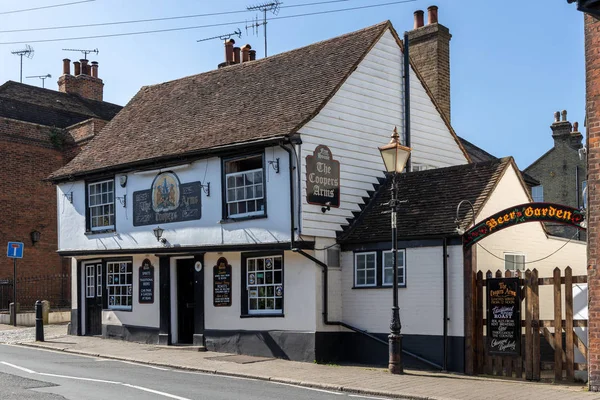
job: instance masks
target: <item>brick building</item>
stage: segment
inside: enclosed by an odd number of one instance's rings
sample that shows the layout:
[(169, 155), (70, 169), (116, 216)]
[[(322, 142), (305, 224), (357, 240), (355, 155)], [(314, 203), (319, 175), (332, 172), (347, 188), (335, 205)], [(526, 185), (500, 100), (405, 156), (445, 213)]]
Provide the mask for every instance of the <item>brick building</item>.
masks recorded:
[[(554, 142), (554, 146), (525, 169), (526, 173), (539, 181), (539, 185), (532, 187), (532, 196), (535, 201), (543, 201), (566, 205), (576, 208), (583, 207), (583, 190), (586, 185), (586, 162), (585, 157), (579, 155), (579, 150), (583, 148), (582, 140), (583, 136), (579, 131), (577, 122), (572, 124), (567, 119), (567, 111), (555, 112), (553, 124), (550, 126)], [(585, 240), (585, 233), (581, 232), (577, 228), (563, 225), (551, 224), (546, 224), (547, 231), (554, 235), (569, 238)]]
[[(0, 243), (19, 241), (25, 244), (24, 258), (17, 261), (18, 295), (19, 302), (26, 308), (35, 298), (30, 296), (42, 296), (55, 305), (62, 302), (67, 303), (70, 295), (67, 279), (33, 279), (37, 277), (69, 274), (70, 270), (62, 267), (62, 260), (57, 254), (56, 192), (52, 184), (42, 181), (49, 173), (64, 165), (78, 153), (80, 149), (120, 111), (121, 107), (102, 100), (103, 81), (98, 78), (98, 63), (89, 65), (87, 61), (75, 62), (74, 75), (70, 74), (70, 60), (64, 60), (63, 75), (58, 79), (59, 91), (50, 90), (11, 81), (0, 86), (0, 153), (3, 159), (0, 188), (0, 208), (4, 214), (0, 226)], [(0, 260), (0, 279), (13, 280), (13, 264), (11, 259), (3, 256)], [(0, 288), (0, 310), (7, 308), (13, 291), (5, 286)], [(32, 243), (33, 231), (40, 233), (38, 243)]]

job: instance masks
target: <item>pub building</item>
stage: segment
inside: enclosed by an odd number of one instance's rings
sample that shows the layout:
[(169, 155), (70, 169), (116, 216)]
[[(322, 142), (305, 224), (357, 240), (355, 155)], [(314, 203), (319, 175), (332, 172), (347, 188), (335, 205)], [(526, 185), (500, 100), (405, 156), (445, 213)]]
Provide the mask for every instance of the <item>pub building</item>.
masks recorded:
[[(461, 239), (455, 230), (454, 208), (463, 198), (472, 201), (478, 219), (511, 205), (531, 200), (511, 158), (474, 165), (419, 73), (409, 64), (410, 98), (403, 79), (405, 60), (399, 36), (388, 21), (351, 33), (256, 61), (248, 44), (239, 50), (232, 39), (225, 42), (225, 61), (216, 70), (142, 88), (121, 112), (68, 164), (48, 177), (57, 187), (59, 254), (71, 260), (73, 282), (70, 335), (92, 335), (165, 345), (196, 345), (209, 350), (308, 361), (387, 362), (387, 343), (379, 341), (388, 335), (391, 302), (390, 223), (385, 203), (390, 189), (378, 148), (388, 142), (396, 126), (406, 141), (404, 105), (410, 100), (412, 158), (409, 171), (398, 176), (399, 200), (408, 200), (398, 215), (401, 274), (399, 293), (405, 351), (439, 367), (445, 322), (451, 357), (448, 369), (462, 371), (464, 275)], [(501, 247), (530, 256), (553, 245), (538, 222), (525, 230), (538, 241), (528, 244), (523, 233), (506, 235), (507, 229), (480, 240), (497, 252)], [(585, 246), (570, 242), (552, 261), (569, 253), (570, 262), (585, 258)], [(481, 268), (492, 268), (499, 263), (481, 253)], [(448, 306), (449, 318), (443, 322), (444, 304)], [(447, 280), (442, 279), (444, 266), (448, 269)], [(468, 228), (464, 212), (459, 220)]]

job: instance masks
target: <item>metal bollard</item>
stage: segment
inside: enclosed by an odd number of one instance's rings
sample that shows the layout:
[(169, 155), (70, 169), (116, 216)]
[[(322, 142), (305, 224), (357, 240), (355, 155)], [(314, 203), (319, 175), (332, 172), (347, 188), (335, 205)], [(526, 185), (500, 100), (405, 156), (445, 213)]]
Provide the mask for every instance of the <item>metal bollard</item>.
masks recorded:
[(42, 303), (40, 300), (37, 300), (35, 304), (36, 320), (36, 341), (40, 341), (43, 342), (44, 340), (43, 322)]

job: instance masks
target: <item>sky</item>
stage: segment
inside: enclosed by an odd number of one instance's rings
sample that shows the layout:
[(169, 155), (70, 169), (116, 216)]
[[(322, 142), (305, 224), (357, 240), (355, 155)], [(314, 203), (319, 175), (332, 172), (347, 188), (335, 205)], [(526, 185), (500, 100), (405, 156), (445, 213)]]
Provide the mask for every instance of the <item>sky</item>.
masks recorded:
[[(585, 81), (583, 14), (565, 0), (508, 0), (498, 1), (466, 0), (405, 0), (401, 3), (393, 0), (282, 0), (281, 7), (276, 15), (269, 12), (266, 18), (276, 18), (267, 23), (268, 54), (273, 55), (363, 28), (389, 19), (400, 35), (413, 28), (413, 12), (437, 4), (440, 23), (448, 27), (451, 33), (451, 117), (453, 127), (457, 134), (497, 157), (513, 156), (521, 169), (526, 168), (553, 146), (550, 127), (555, 111), (567, 109), (569, 122), (580, 122), (580, 131), (584, 131)], [(57, 89), (57, 80), (62, 72), (62, 58), (81, 59), (83, 54), (62, 49), (98, 49), (98, 54), (91, 53), (87, 59), (99, 62), (99, 76), (105, 83), (104, 100), (124, 106), (141, 87), (213, 70), (224, 58), (223, 41), (218, 39), (199, 40), (241, 31), (242, 37), (233, 36), (237, 45), (251, 44), (259, 59), (264, 57), (264, 42), (262, 26), (257, 34), (245, 27), (264, 15), (245, 8), (271, 1), (255, 0), (212, 1), (208, 0), (1, 0), (0, 5), (0, 82), (20, 80), (20, 57), (10, 53), (31, 46), (35, 51), (32, 59), (23, 58), (23, 82), (41, 87), (42, 79), (25, 77), (52, 74), (44, 83), (46, 88)], [(215, 15), (126, 24), (105, 24), (115, 22), (219, 13)], [(90, 37), (156, 30), (172, 31), (123, 36)], [(75, 28), (11, 32), (6, 31), (79, 25)], [(373, 7), (314, 15), (299, 15), (366, 6)], [(67, 38), (59, 41), (40, 41)], [(37, 10), (21, 11), (41, 7)]]

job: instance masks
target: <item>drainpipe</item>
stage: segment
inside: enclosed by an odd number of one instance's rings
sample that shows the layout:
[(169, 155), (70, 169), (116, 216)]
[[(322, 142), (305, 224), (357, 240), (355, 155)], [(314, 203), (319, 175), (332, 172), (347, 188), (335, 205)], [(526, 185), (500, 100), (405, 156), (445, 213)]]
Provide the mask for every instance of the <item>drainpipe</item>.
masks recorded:
[(448, 288), (448, 283), (447, 285), (448, 277), (448, 259), (447, 238), (443, 238), (443, 319), (444, 317), (443, 326), (443, 367), (442, 371), (447, 371), (448, 361)]
[[(410, 147), (411, 140), (410, 133), (410, 71), (409, 48), (409, 43), (408, 32), (404, 32), (404, 103), (405, 137), (405, 146)], [(406, 171), (410, 172), (412, 163), (411, 164), (411, 159), (409, 156), (406, 166)]]
[[(580, 209), (580, 197), (579, 186), (580, 188), (579, 179), (579, 168), (577, 165), (575, 171), (575, 175), (576, 189), (575, 187), (577, 209)], [(580, 235), (580, 229), (577, 229), (577, 240), (581, 240)]]
[(283, 143), (280, 143), (279, 146), (288, 153), (289, 171), (290, 208), (290, 247), (293, 251), (295, 243), (294, 241), (295, 233), (294, 203), (293, 176), (293, 171), (294, 167), (292, 163), (293, 156), (292, 155), (292, 150), (284, 146)]

